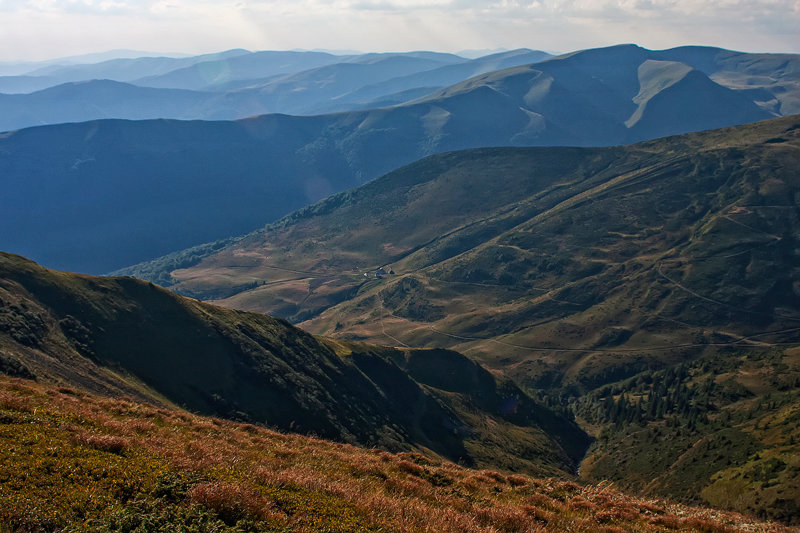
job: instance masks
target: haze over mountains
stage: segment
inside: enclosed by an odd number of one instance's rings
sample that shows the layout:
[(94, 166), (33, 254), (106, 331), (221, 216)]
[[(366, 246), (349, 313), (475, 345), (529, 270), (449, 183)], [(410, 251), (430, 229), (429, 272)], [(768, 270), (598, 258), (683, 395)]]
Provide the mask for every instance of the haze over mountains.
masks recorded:
[[(793, 110), (796, 103), (796, 56), (748, 55), (706, 48), (685, 48), (656, 52), (628, 45), (574, 53), (538, 63), (479, 75), (413, 101), (391, 107), (304, 117), (272, 115), (232, 122), (104, 121), (33, 128), (5, 134), (0, 141), (0, 174), (6, 194), (0, 201), (6, 215), (0, 221), (0, 248), (26, 255), (53, 267), (97, 273), (105, 272), (204, 242), (245, 233), (330, 194), (362, 184), (400, 166), (434, 153), (481, 146), (614, 145), (665, 135), (755, 121)], [(366, 69), (399, 59), (404, 63), (442, 61), (451, 63), (429, 73), (467, 65), (454, 56), (417, 54), (421, 57), (370, 55), (372, 62), (331, 64)], [(110, 82), (87, 82), (86, 89), (98, 89), (91, 100), (123, 108), (126, 103), (111, 96), (120, 87)], [(289, 101), (304, 102), (301, 86), (324, 94), (325, 84), (291, 85)], [(120, 86), (142, 97), (127, 96), (137, 114), (152, 90)], [(514, 51), (483, 65), (529, 56)], [(176, 110), (183, 92), (168, 90), (177, 99), (169, 107)], [(401, 76), (388, 90), (404, 87)], [(304, 78), (329, 66), (296, 75)], [(14, 113), (28, 108), (14, 103)], [(265, 92), (264, 87), (243, 91)]]
[[(0, 78), (0, 93), (33, 93), (0, 96), (0, 109), (4, 110), (0, 131), (37, 125), (107, 118), (235, 119), (264, 113), (311, 114), (367, 107), (377, 100), (394, 99), (397, 103), (488, 71), (539, 61), (551, 56), (543, 52), (516, 50), (471, 60), (450, 54), (423, 52), (372, 54), (340, 56), (319, 52), (251, 52), (234, 50), (223, 53), (185, 58), (147, 58), (111, 60), (97, 64), (44, 67), (24, 76)], [(97, 99), (98, 87), (104, 89), (105, 99)], [(180, 89), (191, 92), (172, 91), (167, 89)]]
[[(0, 78), (0, 92), (34, 93), (0, 96), (0, 130), (71, 121), (113, 118), (235, 119), (264, 113), (317, 114), (399, 104), (425, 96), (475, 76), (507, 68), (543, 62), (551, 56), (543, 52), (521, 49), (468, 60), (454, 55), (425, 52), (339, 56), (318, 52), (249, 52), (238, 50), (187, 58), (156, 58), (118, 59), (96, 64), (45, 67), (24, 76)], [(711, 48), (691, 47), (651, 52), (632, 45), (562, 55), (536, 70), (545, 74), (526, 97), (526, 108), (539, 114), (542, 97), (565, 98), (563, 105), (577, 97), (578, 110), (607, 113), (631, 128), (651, 98), (674, 85), (679, 85), (649, 105), (668, 106), (667, 95), (692, 91), (713, 92), (705, 78), (688, 72), (690, 66), (722, 86), (735, 90), (773, 115), (791, 114), (800, 110), (797, 94), (800, 81), (796, 57), (788, 54), (748, 54)], [(105, 90), (105, 98), (97, 99), (98, 86)], [(181, 89), (194, 92), (143, 89)], [(582, 94), (578, 85), (594, 95)], [(124, 103), (128, 99), (135, 101), (136, 105)], [(680, 65), (649, 62), (664, 61)]]

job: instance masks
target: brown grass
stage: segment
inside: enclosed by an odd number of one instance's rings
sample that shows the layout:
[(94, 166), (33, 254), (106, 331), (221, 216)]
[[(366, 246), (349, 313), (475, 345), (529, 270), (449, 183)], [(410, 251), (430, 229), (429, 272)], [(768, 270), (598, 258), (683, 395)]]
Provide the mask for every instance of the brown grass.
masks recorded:
[[(173, 506), (204, 510), (229, 526), (248, 523), (257, 530), (466, 533), (672, 531), (727, 532), (782, 532), (790, 529), (725, 512), (684, 506), (661, 500), (635, 498), (616, 491), (607, 484), (583, 485), (570, 481), (471, 470), (437, 458), (413, 454), (392, 454), (290, 434), (283, 434), (252, 425), (199, 417), (183, 412), (158, 409), (126, 400), (109, 400), (57, 390), (24, 381), (0, 378), (0, 523), (0, 530), (56, 530), (72, 524), (73, 529), (130, 509), (131, 502), (151, 501), (157, 510)], [(164, 479), (181, 479), (178, 488), (164, 489)]]

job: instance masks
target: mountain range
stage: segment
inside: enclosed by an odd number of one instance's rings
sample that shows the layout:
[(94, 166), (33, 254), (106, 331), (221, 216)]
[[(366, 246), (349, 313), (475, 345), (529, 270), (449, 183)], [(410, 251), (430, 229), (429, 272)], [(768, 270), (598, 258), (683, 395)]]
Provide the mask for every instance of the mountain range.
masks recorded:
[[(188, 251), (120, 272), (151, 279), (180, 292), (234, 307), (281, 315), (316, 333), (377, 342), (398, 342), (412, 346), (447, 346), (467, 352), (530, 386), (590, 387), (714, 347), (767, 346), (796, 338), (798, 323), (798, 186), (794, 170), (800, 163), (800, 118), (793, 116), (736, 128), (672, 137), (625, 147), (599, 148), (505, 148), (472, 150), (433, 156), (398, 170), (357, 189), (332, 196), (249, 235), (199, 251)], [(538, 354), (536, 365), (527, 364), (532, 353)]]
[[(800, 123), (797, 56), (690, 47), (656, 51), (624, 45), (556, 56), (524, 49), (474, 59), (428, 52), (338, 56), (324, 52), (226, 52), (194, 57), (117, 59), (102, 63), (53, 64), (1, 84), (58, 83), (37, 93), (0, 96), (8, 120), (79, 121), (86, 113), (118, 118), (24, 128), (0, 134), (0, 250), (0, 287), (0, 529), (43, 530), (385, 531), (390, 530), (515, 531), (783, 531), (789, 528), (719, 511), (725, 509), (790, 525), (800, 524), (800, 180)], [(52, 266), (91, 273), (114, 272), (103, 277), (49, 270)], [(610, 483), (651, 500), (634, 500), (610, 488)], [(167, 120), (170, 113), (221, 120)]]
[[(0, 94), (0, 130), (12, 130), (30, 126), (111, 118), (136, 119), (155, 118), (228, 120), (268, 113), (315, 114), (369, 107), (388, 99), (398, 103), (491, 70), (535, 62), (551, 56), (542, 52), (515, 50), (469, 61), (454, 55), (425, 52), (370, 54), (342, 56), (313, 52), (259, 52), (231, 51), (220, 54), (187, 58), (143, 58), (136, 60), (114, 60), (94, 65), (76, 65), (38, 70), (39, 75), (0, 78), (0, 92), (37, 87), (31, 94)], [(153, 74), (136, 78), (147, 71)]]
[[(0, 92), (31, 93), (0, 95), (0, 131), (38, 125), (109, 118), (139, 119), (158, 118), (228, 120), (269, 113), (310, 115), (396, 105), (426, 96), (481, 74), (553, 60), (535, 70), (544, 76), (534, 83), (529, 77), (512, 82), (526, 85), (524, 108), (541, 115), (541, 105), (553, 112), (553, 97), (565, 106), (578, 104), (573, 113), (609, 113), (614, 120), (633, 130), (655, 128), (657, 113), (648, 113), (649, 121), (638, 124), (647, 105), (667, 108), (686, 91), (696, 91), (703, 102), (714, 103), (723, 93), (715, 94), (716, 83), (740, 94), (739, 106), (756, 104), (773, 116), (793, 114), (800, 110), (798, 62), (792, 54), (751, 54), (694, 46), (654, 52), (629, 45), (562, 55), (554, 58), (543, 52), (524, 49), (502, 52), (470, 60), (450, 54), (418, 52), (339, 56), (318, 52), (249, 52), (241, 50), (183, 58), (153, 58), (119, 59), (88, 65), (48, 66), (25, 75), (0, 78)], [(509, 84), (494, 79), (491, 86), (509, 92)], [(731, 95), (716, 105), (735, 105)], [(705, 104), (696, 108), (701, 122)], [(658, 130), (643, 135), (659, 136)]]
[(487, 148), (436, 155), (400, 169), (359, 188), (330, 197), (249, 235), (180, 252), (121, 272), (156, 281), (175, 290), (233, 308), (257, 310), (287, 317), (308, 331), (344, 340), (413, 348), (453, 349), (520, 384), (525, 391), (544, 396), (551, 409), (573, 415), (596, 439), (581, 464), (580, 475), (588, 481), (612, 480), (628, 490), (714, 505), (793, 523), (800, 517), (797, 441), (800, 436), (800, 361), (798, 357), (800, 278), (800, 192), (800, 116), (792, 116), (744, 126), (665, 138), (620, 148)]
[[(270, 115), (230, 122), (102, 121), (31, 128), (4, 134), (0, 140), (0, 177), (5, 194), (0, 203), (5, 214), (0, 221), (0, 247), (59, 268), (99, 274), (194, 245), (250, 231), (330, 194), (357, 186), (421, 157), (451, 150), (486, 146), (615, 145), (664, 135), (756, 121), (792, 109), (795, 56), (753, 56), (705, 48), (675, 49), (656, 53), (631, 45), (579, 52), (538, 63), (483, 74), (418, 99), (391, 107), (303, 117)], [(748, 87), (727, 88), (709, 78), (752, 80)], [(771, 65), (777, 69), (770, 79), (756, 76)], [(782, 58), (785, 65), (781, 70), (774, 63)]]

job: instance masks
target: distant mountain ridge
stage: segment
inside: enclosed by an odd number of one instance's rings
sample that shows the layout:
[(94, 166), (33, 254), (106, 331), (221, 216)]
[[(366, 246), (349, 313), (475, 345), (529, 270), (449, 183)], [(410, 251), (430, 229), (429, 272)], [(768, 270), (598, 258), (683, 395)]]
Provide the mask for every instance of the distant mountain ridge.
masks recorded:
[[(242, 50), (184, 58), (154, 58), (120, 59), (87, 65), (52, 66), (24, 76), (0, 78), (0, 91), (33, 92), (67, 82), (107, 79), (143, 87), (200, 91), (206, 95), (201, 106), (194, 102), (199, 95), (187, 95), (186, 103), (176, 102), (173, 93), (165, 92), (161, 103), (158, 91), (147, 91), (148, 99), (140, 98), (137, 107), (103, 104), (92, 105), (91, 95), (82, 92), (83, 85), (73, 86), (70, 96), (49, 100), (42, 94), (5, 99), (5, 112), (0, 115), (0, 131), (58, 122), (66, 114), (80, 121), (104, 118), (139, 119), (143, 117), (226, 120), (267, 113), (313, 115), (400, 104), (480, 75), (506, 68), (552, 61), (542, 67), (546, 74), (536, 92), (551, 93), (546, 83), (555, 82), (568, 101), (578, 100), (579, 108), (593, 115), (595, 105), (620, 107), (611, 113), (615, 121), (624, 123), (634, 112), (627, 103), (637, 96), (640, 81), (655, 88), (667, 82), (659, 77), (670, 74), (663, 69), (646, 69), (644, 81), (628, 74), (617, 76), (616, 72), (629, 72), (647, 61), (666, 61), (684, 64), (708, 76), (713, 83), (704, 85), (696, 75), (695, 85), (678, 80), (677, 99), (689, 91), (699, 91), (707, 102), (716, 102), (713, 85), (718, 84), (740, 94), (738, 105), (748, 107), (755, 103), (770, 116), (787, 115), (800, 111), (800, 68), (796, 54), (751, 54), (704, 47), (684, 47), (653, 52), (631, 44), (576, 52), (554, 58), (545, 52), (523, 49), (508, 51), (470, 60), (449, 54), (414, 52), (340, 56), (319, 52), (249, 52)], [(584, 86), (598, 93), (593, 96), (569, 93)], [(126, 99), (133, 89), (120, 86), (118, 98)], [(623, 110), (627, 113), (623, 119), (615, 114)], [(565, 78), (564, 65), (571, 71)], [(530, 110), (539, 113), (535, 105)]]
[[(665, 62), (664, 54), (629, 45), (582, 52), (534, 64), (483, 74), (419, 99), (391, 107), (304, 117), (269, 115), (234, 122), (106, 121), (34, 128), (7, 133), (0, 138), (0, 181), (6, 193), (0, 200), (0, 247), (31, 257), (53, 267), (96, 273), (106, 272), (201, 243), (246, 233), (330, 194), (357, 186), (429, 154), (487, 146), (616, 145), (663, 135), (751, 122), (774, 115), (748, 96), (749, 92), (722, 87), (697, 69)], [(756, 92), (764, 98), (765, 84)], [(712, 58), (723, 52), (711, 51)]]
[[(32, 94), (0, 94), (0, 131), (65, 122), (77, 122), (106, 118), (138, 119), (155, 118), (228, 120), (270, 113), (300, 114), (309, 115), (369, 107), (376, 100), (389, 97), (399, 103), (412, 97), (402, 97), (406, 90), (426, 88), (423, 94), (489, 70), (536, 61), (549, 57), (546, 53), (520, 50), (469, 61), (457, 56), (427, 52), (364, 54), (352, 57), (310, 52), (260, 52), (232, 51), (222, 54), (184, 58), (143, 58), (139, 60), (114, 60), (98, 64), (47, 68), (37, 76), (0, 77), (0, 92), (23, 92)], [(101, 88), (108, 97), (97, 100), (97, 88)], [(162, 73), (135, 78), (147, 70)], [(172, 70), (176, 65), (189, 65)]]

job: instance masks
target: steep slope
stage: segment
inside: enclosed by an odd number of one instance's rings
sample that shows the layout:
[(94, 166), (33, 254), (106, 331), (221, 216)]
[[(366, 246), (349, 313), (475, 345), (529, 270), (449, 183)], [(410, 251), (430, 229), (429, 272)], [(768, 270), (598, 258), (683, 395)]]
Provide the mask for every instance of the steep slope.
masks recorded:
[(468, 80), (426, 98), (432, 100), (459, 95), (462, 100), (473, 100), (477, 97), (485, 98), (489, 87), (495, 99), (504, 98), (515, 103), (531, 116), (531, 122), (539, 121), (536, 131), (518, 132), (534, 139), (567, 132), (577, 145), (600, 145), (619, 144), (668, 135), (721, 127), (762, 120), (775, 115), (762, 109), (746, 95), (718, 84), (697, 69), (689, 68), (677, 78), (670, 80), (668, 71), (649, 67), (654, 57), (668, 57), (665, 53), (655, 52), (633, 45), (623, 45), (614, 47), (582, 51), (550, 59), (533, 65), (494, 72)]
[(165, 405), (179, 405), (192, 411), (258, 423), (391, 450), (424, 450), (467, 464), (550, 474), (569, 472), (584, 453), (589, 440), (575, 424), (533, 401), (507, 380), (500, 379), (453, 351), (398, 350), (318, 339), (268, 316), (223, 309), (180, 297), (147, 283), (130, 278), (99, 278), (49, 271), (18, 256), (0, 253), (0, 370), (7, 374), (89, 390), (111, 396), (124, 395)]
[[(643, 76), (645, 90), (640, 87), (639, 68), (651, 52), (633, 46), (596, 50), (479, 76), (419, 100), (394, 107), (310, 117), (267, 116), (229, 123), (120, 122), (116, 121), (36, 128), (5, 134), (0, 139), (0, 184), (6, 194), (0, 198), (0, 249), (21, 253), (50, 266), (93, 273), (105, 272), (204, 242), (248, 232), (327, 195), (362, 184), (382, 174), (430, 154), (484, 146), (610, 145), (659, 134), (754, 120), (770, 115), (740, 93), (714, 84), (695, 69), (656, 92), (658, 76)], [(635, 123), (625, 124), (638, 111)]]
[(589, 388), (726, 346), (763, 346), (797, 341), (800, 218), (797, 205), (800, 118), (790, 117), (752, 125), (669, 138), (622, 148), (483, 149), (436, 156), (397, 171), (356, 190), (336, 195), (211, 253), (201, 261), (187, 254), (127, 271), (228, 306), (266, 311), (290, 318), (316, 333), (414, 346), (451, 346), (513, 375), (528, 386)]
[[(687, 68), (681, 63), (647, 60), (639, 66), (639, 92), (633, 101), (638, 104), (638, 108), (626, 123), (632, 136), (636, 138), (652, 138), (670, 135), (682, 131), (692, 131), (722, 127), (727, 125), (750, 122), (755, 115), (752, 101), (733, 91), (719, 91), (719, 86), (699, 71)], [(675, 126), (675, 109), (681, 109), (680, 127)], [(692, 94), (692, 99), (687, 98), (686, 94)]]
[(474, 470), (414, 453), (393, 455), (377, 449), (369, 450), (217, 419), (211, 419), (131, 401), (102, 398), (77, 390), (0, 377), (0, 529), (18, 531), (213, 531), (223, 533), (292, 531), (338, 533), (367, 532), (402, 532), (483, 533), (499, 531), (520, 533), (577, 531), (603, 533), (611, 531), (740, 531), (787, 533), (792, 529), (730, 513), (625, 495), (604, 484), (584, 487), (574, 482)]
[(588, 480), (612, 480), (617, 486), (642, 494), (654, 494), (711, 505), (800, 525), (800, 371), (800, 348), (786, 349), (739, 349), (697, 361), (684, 363), (664, 370), (644, 372), (630, 379), (603, 387), (573, 402), (573, 408), (585, 425), (596, 429), (598, 439), (581, 465), (581, 476)]
[(687, 46), (656, 52), (652, 58), (686, 63), (706, 74), (717, 83), (747, 94), (764, 109), (777, 114), (788, 115), (800, 112), (800, 102), (797, 91), (800, 86), (800, 63), (796, 54), (750, 54), (708, 47)]

